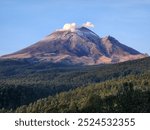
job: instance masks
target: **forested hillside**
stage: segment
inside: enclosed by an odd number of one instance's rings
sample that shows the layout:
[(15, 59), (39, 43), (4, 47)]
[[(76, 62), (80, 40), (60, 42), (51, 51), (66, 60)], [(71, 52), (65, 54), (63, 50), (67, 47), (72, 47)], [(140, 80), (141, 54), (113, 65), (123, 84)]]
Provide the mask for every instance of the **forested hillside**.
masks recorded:
[[(9, 110), (17, 112), (81, 112), (112, 112), (114, 107), (107, 105), (111, 102), (117, 102), (121, 108), (116, 109), (116, 111), (124, 111), (118, 100), (124, 101), (124, 104), (127, 99), (124, 99), (124, 96), (129, 97), (129, 95), (125, 95), (130, 93), (131, 91), (136, 94), (134, 95), (133, 99), (138, 102), (142, 102), (146, 104), (145, 108), (139, 110), (140, 112), (144, 112), (149, 110), (148, 106), (149, 98), (149, 89), (150, 57), (144, 59), (109, 65), (89, 66), (69, 66), (64, 64), (44, 63), (33, 63), (28, 61), (8, 60), (1, 60), (0, 63), (0, 108), (2, 112), (9, 111)], [(85, 103), (84, 99), (88, 99), (91, 103), (96, 100), (96, 101), (103, 102), (103, 106), (98, 103), (97, 102), (98, 107), (92, 104), (94, 106), (97, 108), (88, 108), (88, 106), (86, 111), (82, 103)], [(75, 111), (70, 108), (72, 105), (77, 107)], [(42, 108), (39, 104), (44, 104)], [(140, 101), (137, 99), (141, 97)], [(104, 109), (106, 107), (111, 107), (109, 108)], [(68, 90), (70, 92), (64, 92)], [(22, 106), (26, 104), (28, 106)], [(79, 108), (82, 106), (84, 108)], [(100, 105), (102, 109), (99, 108)], [(61, 101), (59, 104), (59, 100)], [(109, 93), (109, 95), (106, 94)]]
[(71, 91), (67, 92), (63, 92), (54, 96), (49, 96), (48, 98), (42, 99), (30, 104), (27, 106), (23, 106), (14, 111), (17, 112), (42, 112), (40, 113), (47, 112), (99, 112), (124, 112), (128, 113), (133, 112), (150, 112), (150, 73), (147, 73), (136, 76), (131, 75), (123, 78), (120, 78), (116, 80), (112, 80), (106, 81), (102, 83), (98, 83), (89, 85), (86, 87), (81, 87)]

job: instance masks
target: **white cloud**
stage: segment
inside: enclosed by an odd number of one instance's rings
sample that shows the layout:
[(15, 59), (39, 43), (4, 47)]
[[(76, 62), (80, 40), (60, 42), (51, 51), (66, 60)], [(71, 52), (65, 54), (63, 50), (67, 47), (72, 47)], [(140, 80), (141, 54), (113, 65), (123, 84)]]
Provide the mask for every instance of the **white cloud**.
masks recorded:
[(65, 30), (70, 30), (78, 28), (77, 27), (76, 23), (68, 23), (64, 25), (63, 28)]
[(62, 29), (58, 29), (55, 31), (60, 31), (71, 30), (69, 31), (74, 32), (77, 27), (78, 29), (78, 27), (76, 23), (68, 23), (64, 24), (64, 25)]
[(91, 22), (87, 22), (85, 23), (81, 26), (88, 27), (94, 27), (94, 23), (93, 25)]
[(81, 26), (79, 26), (75, 23), (68, 23), (64, 24), (63, 28), (61, 29), (56, 30), (58, 31), (71, 30), (69, 31), (74, 32), (76, 28), (83, 27), (94, 27), (94, 23), (93, 25), (91, 22), (87, 22), (85, 23)]

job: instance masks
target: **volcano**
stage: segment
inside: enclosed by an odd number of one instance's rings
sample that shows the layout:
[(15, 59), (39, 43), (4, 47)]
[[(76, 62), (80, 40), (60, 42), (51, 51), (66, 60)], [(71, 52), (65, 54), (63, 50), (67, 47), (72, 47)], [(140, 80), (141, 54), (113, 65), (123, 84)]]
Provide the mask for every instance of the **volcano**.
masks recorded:
[(103, 64), (116, 63), (143, 58), (147, 56), (143, 54), (134, 49), (131, 48), (121, 43), (117, 40), (111, 36), (107, 36), (103, 38), (101, 38), (95, 33), (89, 29), (85, 27), (78, 27), (78, 28), (63, 30), (58, 30), (47, 36), (43, 39), (32, 45), (26, 48), (11, 54), (5, 55), (0, 58), (5, 59), (26, 59), (32, 61), (59, 63), (71, 64), (72, 65), (78, 64), (83, 65), (92, 65)]

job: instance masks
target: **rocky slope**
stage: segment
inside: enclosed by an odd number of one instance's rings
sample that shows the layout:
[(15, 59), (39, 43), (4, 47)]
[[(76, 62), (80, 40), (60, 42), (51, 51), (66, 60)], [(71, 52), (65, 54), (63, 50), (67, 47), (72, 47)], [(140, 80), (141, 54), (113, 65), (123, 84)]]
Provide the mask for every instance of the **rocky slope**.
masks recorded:
[(34, 61), (46, 61), (55, 63), (76, 64), (89, 65), (93, 65), (105, 63), (116, 63), (131, 60), (133, 60), (146, 57), (146, 55), (142, 54), (139, 52), (127, 46), (122, 44), (114, 38), (110, 36), (105, 37), (101, 38), (96, 34), (92, 31), (85, 27), (81, 27), (71, 30), (58, 30), (47, 36), (43, 39), (33, 45), (19, 51), (12, 54), (2, 56), (1, 58), (5, 59), (9, 58), (22, 59), (28, 59)]

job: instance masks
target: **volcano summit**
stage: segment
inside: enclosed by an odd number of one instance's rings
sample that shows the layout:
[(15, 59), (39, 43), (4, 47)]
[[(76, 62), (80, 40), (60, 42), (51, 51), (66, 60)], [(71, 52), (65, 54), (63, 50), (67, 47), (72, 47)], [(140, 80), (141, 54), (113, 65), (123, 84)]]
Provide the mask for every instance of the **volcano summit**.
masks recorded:
[(90, 27), (94, 26), (89, 22), (80, 27), (77, 27), (75, 23), (70, 24), (66, 24), (63, 29), (60, 29), (47, 36), (43, 39), (36, 43), (26, 48), (11, 54), (5, 55), (0, 58), (5, 59), (28, 59), (31, 61), (39, 61), (57, 63), (73, 64), (90, 65), (102, 64), (115, 63), (138, 59), (146, 57), (147, 56), (127, 46), (122, 44), (114, 38), (110, 36), (107, 36), (103, 38), (101, 38), (95, 33), (86, 27), (92, 26)]

